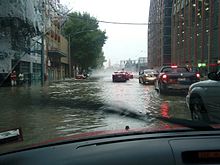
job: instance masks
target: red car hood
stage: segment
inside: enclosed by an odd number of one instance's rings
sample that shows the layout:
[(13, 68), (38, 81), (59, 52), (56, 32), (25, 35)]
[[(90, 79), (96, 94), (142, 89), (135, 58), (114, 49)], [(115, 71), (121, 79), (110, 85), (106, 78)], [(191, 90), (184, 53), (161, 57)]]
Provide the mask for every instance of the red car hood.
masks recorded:
[[(36, 148), (41, 147), (53, 145), (57, 145), (66, 143), (71, 142), (77, 142), (87, 140), (92, 140), (104, 138), (118, 137), (123, 136), (145, 134), (145, 133), (148, 134), (165, 133), (172, 132), (189, 131), (193, 130), (193, 129), (186, 127), (185, 127), (178, 125), (165, 125), (164, 127), (156, 128), (147, 128), (133, 129), (113, 130), (109, 130), (99, 131), (89, 132), (72, 135), (73, 136), (60, 137), (52, 139), (38, 143), (30, 145), (24, 146), (21, 148), (16, 150), (16, 151), (21, 150), (27, 150)], [(220, 124), (212, 126), (213, 128), (220, 129)]]
[[(194, 130), (194, 129), (182, 126), (177, 124), (172, 124), (174, 125), (166, 125), (162, 127), (156, 128), (145, 128), (131, 129), (115, 130), (108, 130), (89, 132), (77, 134), (70, 136), (56, 138), (52, 139), (39, 143), (30, 146), (34, 147), (39, 146), (52, 144), (56, 143), (72, 141), (72, 142), (77, 141), (93, 139), (96, 139), (108, 137), (113, 137), (129, 135), (142, 134), (146, 133), (148, 134), (159, 133), (174, 132), (183, 131), (187, 131)], [(215, 124), (210, 126), (214, 128), (215, 129), (220, 129), (220, 124)]]
[(96, 139), (108, 137), (113, 137), (129, 135), (141, 134), (148, 133), (148, 134), (153, 133), (178, 131), (185, 130), (190, 130), (190, 128), (188, 128), (176, 125), (172, 126), (168, 125), (163, 127), (157, 128), (147, 128), (133, 129), (115, 130), (108, 130), (89, 132), (77, 134), (70, 136), (56, 138), (52, 139), (39, 143), (31, 145), (31, 147), (35, 147), (39, 146), (46, 145), (63, 142), (68, 141), (76, 141), (92, 139)]

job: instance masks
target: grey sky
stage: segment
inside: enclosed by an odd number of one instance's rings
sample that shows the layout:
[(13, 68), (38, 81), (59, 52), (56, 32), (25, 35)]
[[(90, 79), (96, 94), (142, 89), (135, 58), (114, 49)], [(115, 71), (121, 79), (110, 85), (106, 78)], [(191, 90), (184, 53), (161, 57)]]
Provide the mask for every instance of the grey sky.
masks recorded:
[[(120, 22), (148, 23), (148, 19), (150, 0), (61, 0), (61, 3), (66, 4), (73, 9), (72, 11), (86, 12), (90, 13), (90, 15), (95, 17), (99, 20), (107, 21)], [(135, 60), (141, 56), (147, 56), (147, 26), (123, 25), (116, 25), (112, 24), (100, 23), (100, 28), (106, 31), (108, 39), (104, 47), (104, 53), (107, 60), (111, 59), (111, 64), (119, 63), (120, 60), (134, 59)]]

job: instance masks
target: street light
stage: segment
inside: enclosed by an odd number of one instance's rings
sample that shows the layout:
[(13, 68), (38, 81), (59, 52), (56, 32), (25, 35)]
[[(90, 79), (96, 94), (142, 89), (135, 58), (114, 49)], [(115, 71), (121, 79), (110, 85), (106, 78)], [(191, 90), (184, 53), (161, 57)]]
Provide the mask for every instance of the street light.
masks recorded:
[[(69, 53), (71, 53), (70, 49), (71, 45), (70, 46), (71, 38), (72, 37), (79, 34), (86, 32), (91, 32), (99, 30), (97, 29), (90, 29), (88, 30), (84, 30), (76, 32), (72, 34), (68, 35), (68, 47), (69, 61), (69, 76), (71, 79), (72, 75), (72, 67), (71, 54)], [(75, 71), (73, 76), (75, 77)]]

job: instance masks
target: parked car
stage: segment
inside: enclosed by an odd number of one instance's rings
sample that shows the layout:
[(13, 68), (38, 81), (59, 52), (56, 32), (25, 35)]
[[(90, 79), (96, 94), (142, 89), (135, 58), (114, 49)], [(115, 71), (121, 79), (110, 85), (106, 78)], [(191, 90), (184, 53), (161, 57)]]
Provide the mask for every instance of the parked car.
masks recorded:
[(208, 74), (208, 78), (211, 80), (207, 80), (195, 83), (191, 85), (189, 89), (188, 94), (186, 97), (186, 102), (189, 109), (190, 110), (192, 119), (195, 120), (215, 121), (220, 121), (220, 72), (212, 72)]
[(112, 75), (112, 81), (115, 82), (126, 82), (128, 79), (126, 73), (123, 71), (115, 71)]
[(152, 69), (148, 69), (146, 70), (145, 70), (141, 72), (139, 72), (139, 83), (146, 84), (154, 84), (156, 80), (158, 73), (158, 72)]
[(165, 66), (160, 69), (159, 74), (156, 80), (155, 85), (155, 89), (159, 91), (160, 93), (177, 92), (177, 91), (182, 92), (187, 92), (189, 88), (190, 85), (199, 81), (200, 81), (200, 74), (195, 72), (190, 72), (187, 67), (175, 66)]
[(86, 79), (86, 76), (82, 74), (78, 74), (78, 76), (77, 74), (75, 78), (78, 79)]

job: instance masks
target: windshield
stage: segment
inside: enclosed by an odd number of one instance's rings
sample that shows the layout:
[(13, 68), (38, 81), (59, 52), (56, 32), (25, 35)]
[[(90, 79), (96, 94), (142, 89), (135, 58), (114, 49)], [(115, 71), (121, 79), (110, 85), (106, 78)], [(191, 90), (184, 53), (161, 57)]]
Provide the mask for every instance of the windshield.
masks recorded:
[[(99, 0), (41, 0), (31, 1), (27, 0), (7, 1), (0, 0), (0, 115), (0, 132), (18, 128), (22, 130), (23, 138), (17, 142), (9, 142), (0, 146), (0, 153), (11, 151), (28, 146), (58, 138), (63, 138), (82, 133), (108, 130), (113, 131), (118, 130), (155, 129), (168, 130), (176, 128), (176, 124), (168, 123), (159, 117), (182, 119), (194, 122), (203, 121), (207, 123), (219, 123), (220, 97), (220, 83), (219, 79), (220, 61), (220, 9), (218, 0), (209, 1), (205, 0), (140, 0), (136, 1), (130, 0), (107, 1)], [(171, 71), (179, 74), (169, 75)], [(154, 73), (154, 76), (144, 74)]]

